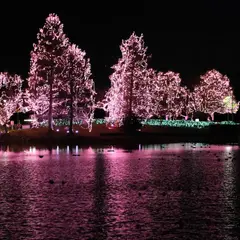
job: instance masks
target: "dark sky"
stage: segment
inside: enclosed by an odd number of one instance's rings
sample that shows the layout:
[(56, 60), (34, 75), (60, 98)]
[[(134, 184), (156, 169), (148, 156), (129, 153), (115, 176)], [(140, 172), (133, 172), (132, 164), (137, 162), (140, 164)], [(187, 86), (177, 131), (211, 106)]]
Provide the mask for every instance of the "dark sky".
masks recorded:
[(161, 4), (149, 1), (144, 1), (131, 5), (127, 2), (116, 2), (110, 6), (101, 2), (97, 5), (90, 1), (83, 5), (80, 0), (80, 6), (65, 6), (65, 11), (59, 9), (59, 3), (57, 7), (44, 6), (44, 10), (27, 10), (6, 8), (0, 16), (1, 35), (0, 40), (0, 71), (6, 71), (19, 74), (26, 78), (29, 67), (29, 54), (36, 39), (39, 28), (43, 26), (45, 19), (50, 12), (56, 12), (64, 25), (64, 30), (70, 40), (86, 51), (91, 60), (94, 79), (99, 90), (109, 87), (109, 81), (108, 77), (112, 72), (110, 68), (117, 60), (120, 55), (119, 45), (122, 39), (127, 39), (134, 30), (137, 34), (143, 33), (145, 42), (148, 47), (148, 53), (153, 55), (149, 65), (159, 71), (173, 70), (180, 73), (184, 83), (189, 86), (198, 80), (199, 75), (210, 69), (215, 68), (229, 77), (239, 100), (240, 96), (240, 24), (237, 4), (230, 3), (238, 1), (201, 1), (193, 1), (192, 5), (183, 1), (165, 1), (169, 3)]

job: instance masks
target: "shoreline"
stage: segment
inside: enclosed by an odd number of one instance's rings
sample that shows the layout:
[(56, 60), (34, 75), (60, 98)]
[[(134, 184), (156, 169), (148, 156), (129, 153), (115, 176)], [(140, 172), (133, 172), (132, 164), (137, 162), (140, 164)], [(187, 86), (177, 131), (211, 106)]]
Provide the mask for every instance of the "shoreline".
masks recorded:
[(140, 133), (132, 135), (120, 134), (93, 136), (57, 136), (42, 136), (36, 137), (14, 136), (7, 134), (2, 135), (0, 139), (0, 145), (41, 145), (45, 146), (62, 145), (93, 145), (118, 145), (125, 146), (143, 144), (156, 144), (179, 143), (194, 143), (217, 144), (239, 144), (239, 139), (237, 134), (219, 134), (211, 135), (206, 133), (204, 134), (166, 134), (158, 134), (146, 133), (142, 134)]
[(156, 144), (179, 143), (194, 143), (217, 144), (240, 144), (240, 126), (213, 126), (201, 129), (195, 128), (156, 127), (149, 126), (131, 134), (127, 134), (121, 131), (121, 129), (116, 129), (110, 130), (104, 125), (94, 125), (92, 130), (90, 133), (88, 130), (75, 127), (75, 130), (79, 130), (73, 135), (69, 135), (64, 128), (57, 131), (53, 131), (49, 133), (48, 128), (26, 129), (13, 131), (6, 133), (0, 135), (0, 145), (40, 145), (45, 146), (62, 145), (103, 146), (103, 145), (110, 146), (108, 145), (128, 146), (142, 144)]

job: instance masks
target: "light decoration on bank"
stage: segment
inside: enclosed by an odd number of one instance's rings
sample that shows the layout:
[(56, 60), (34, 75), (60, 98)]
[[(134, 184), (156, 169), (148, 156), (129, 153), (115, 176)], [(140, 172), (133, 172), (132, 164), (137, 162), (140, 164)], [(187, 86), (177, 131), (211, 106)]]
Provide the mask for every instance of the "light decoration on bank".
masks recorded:
[[(190, 121), (182, 120), (170, 120), (152, 119), (147, 119), (149, 120), (144, 120), (141, 122), (143, 126), (155, 126), (170, 127), (174, 127), (179, 128), (177, 127), (184, 128), (197, 128), (199, 129), (208, 127), (212, 125), (240, 125), (239, 123), (237, 123), (230, 121), (215, 122), (209, 121), (194, 121), (188, 120)], [(54, 120), (54, 125), (57, 126), (69, 126), (69, 122), (68, 120), (58, 119)], [(93, 119), (93, 124), (100, 125), (104, 125), (108, 122), (104, 119)], [(81, 126), (82, 124), (81, 120), (73, 123), (75, 124), (73, 125)], [(40, 123), (41, 127), (47, 126), (47, 121)]]

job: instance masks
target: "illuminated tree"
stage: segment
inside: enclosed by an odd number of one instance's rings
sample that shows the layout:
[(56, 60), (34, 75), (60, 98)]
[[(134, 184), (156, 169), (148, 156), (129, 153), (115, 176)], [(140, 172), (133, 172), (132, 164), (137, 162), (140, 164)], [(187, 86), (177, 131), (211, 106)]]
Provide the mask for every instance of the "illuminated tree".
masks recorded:
[(6, 126), (11, 117), (18, 109), (20, 110), (22, 106), (22, 90), (21, 92), (22, 84), (22, 79), (17, 75), (10, 75), (9, 73), (3, 72), (5, 73), (0, 73), (0, 124)]
[(49, 130), (51, 130), (53, 126), (53, 114), (59, 114), (59, 107), (62, 102), (60, 101), (59, 94), (61, 90), (64, 83), (61, 76), (64, 69), (64, 63), (63, 59), (64, 53), (68, 46), (68, 39), (63, 32), (63, 25), (56, 14), (51, 14), (46, 18), (46, 22), (37, 35), (37, 44), (33, 44), (33, 49), (31, 53), (30, 70), (29, 77), (28, 82), (29, 80), (30, 93), (31, 93), (36, 104), (35, 107), (41, 109), (36, 111), (42, 114), (42, 109), (45, 109), (47, 113)]
[(214, 113), (225, 113), (230, 110), (225, 106), (224, 100), (225, 101), (226, 101), (226, 97), (232, 96), (233, 95), (232, 90), (229, 79), (226, 75), (223, 75), (214, 69), (209, 71), (204, 75), (200, 77), (201, 79), (200, 84), (195, 87), (193, 93), (193, 94), (195, 109), (197, 111), (206, 113), (210, 115), (212, 120), (214, 120)]
[(95, 94), (94, 83), (92, 79), (90, 59), (86, 59), (86, 53), (80, 49), (75, 44), (71, 44), (65, 54), (65, 68), (64, 75), (66, 80), (65, 82), (66, 104), (66, 109), (69, 116), (70, 124), (69, 128), (69, 132), (72, 133), (73, 121), (80, 121), (87, 123), (87, 127), (91, 132), (94, 110), (94, 106)]
[(230, 96), (225, 97), (223, 100), (223, 107), (222, 111), (223, 115), (225, 113), (236, 113), (238, 111), (239, 107), (239, 102), (237, 102), (234, 95), (232, 91), (231, 91), (229, 95)]
[(183, 111), (186, 111), (186, 101), (188, 92), (186, 88), (181, 86), (181, 79), (178, 73), (175, 73), (171, 71), (169, 71), (165, 73), (159, 72), (156, 77), (154, 81), (154, 84), (150, 84), (153, 86), (152, 93), (154, 100), (153, 106), (154, 110), (156, 116), (161, 116), (165, 115), (167, 119), (170, 119), (178, 117), (182, 115)]
[(147, 60), (148, 58), (146, 54), (147, 49), (144, 45), (143, 34), (139, 38), (134, 32), (129, 39), (122, 41), (120, 48), (122, 55), (117, 64), (112, 67), (114, 69), (114, 73), (110, 76), (111, 86), (107, 93), (103, 102), (103, 109), (109, 113), (108, 121), (116, 121), (121, 124), (123, 119), (132, 115), (135, 115), (139, 117), (145, 117), (148, 115), (144, 109), (146, 109), (144, 97), (143, 93), (145, 93), (146, 87), (146, 80)]

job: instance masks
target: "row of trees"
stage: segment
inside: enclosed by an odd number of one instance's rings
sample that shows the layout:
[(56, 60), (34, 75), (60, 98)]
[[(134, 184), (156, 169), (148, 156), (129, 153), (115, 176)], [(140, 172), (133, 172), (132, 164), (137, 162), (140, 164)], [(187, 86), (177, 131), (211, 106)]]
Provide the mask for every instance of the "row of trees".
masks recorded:
[(137, 36), (134, 32), (128, 40), (123, 41), (120, 47), (122, 55), (117, 64), (112, 67), (114, 71), (110, 77), (111, 85), (104, 98), (101, 102), (95, 104), (95, 98), (96, 94), (91, 72), (91, 64), (84, 51), (75, 44), (71, 43), (68, 37), (64, 34), (63, 25), (56, 14), (50, 14), (46, 19), (45, 23), (37, 35), (37, 42), (33, 46), (31, 53), (29, 76), (26, 80), (28, 87), (22, 88), (24, 80), (18, 76), (7, 73), (0, 73), (0, 124), (5, 125), (16, 110), (33, 111), (36, 124), (47, 119), (49, 128), (53, 130), (53, 118), (64, 118), (69, 120), (70, 134), (72, 130), (73, 121), (83, 121), (91, 131), (93, 115), (95, 107), (104, 109), (108, 114), (107, 120), (122, 123), (125, 118), (133, 115), (146, 119), (156, 116), (166, 116), (171, 119), (181, 116), (188, 116), (197, 111), (203, 112), (211, 115), (212, 119), (215, 112), (221, 113), (236, 112), (238, 107), (228, 78), (215, 70), (208, 71), (205, 75), (201, 76), (201, 82), (191, 91), (181, 85), (181, 79), (178, 73), (170, 72), (158, 72), (148, 67), (148, 60), (147, 49), (144, 44), (143, 35)]
[(26, 79), (28, 87), (22, 89), (23, 80), (17, 75), (12, 76), (7, 73), (0, 73), (0, 83), (1, 105), (0, 124), (5, 125), (18, 107), (23, 111), (32, 111), (34, 114), (35, 125), (41, 121), (48, 119), (49, 130), (53, 130), (53, 118), (65, 118), (69, 119), (70, 133), (72, 133), (72, 129), (73, 121), (81, 121), (87, 124), (87, 128), (91, 129), (91, 119), (93, 118), (95, 97), (95, 90), (94, 83), (92, 78), (90, 61), (86, 57), (86, 53), (79, 48), (76, 44), (71, 43), (63, 31), (63, 25), (56, 14), (51, 14), (46, 18), (46, 22), (37, 35), (37, 43), (33, 45), (33, 49), (31, 53), (29, 77)]
[(191, 91), (181, 84), (181, 79), (179, 74), (171, 71), (165, 72), (158, 72), (148, 67), (148, 62), (147, 49), (144, 44), (143, 35), (139, 36), (133, 33), (130, 38), (122, 42), (120, 48), (122, 55), (117, 64), (113, 66), (114, 72), (110, 77), (111, 83), (111, 87), (107, 92), (104, 100), (98, 104), (109, 114), (108, 119), (110, 121), (122, 123), (123, 119), (132, 115), (143, 118), (166, 116), (167, 119), (174, 119), (183, 116), (187, 117), (192, 115), (196, 112), (203, 112), (210, 115), (214, 121), (214, 113), (237, 113), (239, 105), (236, 101), (228, 77), (223, 75), (215, 70), (211, 70), (201, 77), (200, 83)]

